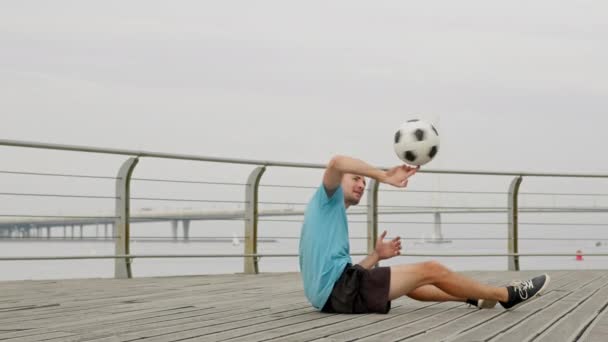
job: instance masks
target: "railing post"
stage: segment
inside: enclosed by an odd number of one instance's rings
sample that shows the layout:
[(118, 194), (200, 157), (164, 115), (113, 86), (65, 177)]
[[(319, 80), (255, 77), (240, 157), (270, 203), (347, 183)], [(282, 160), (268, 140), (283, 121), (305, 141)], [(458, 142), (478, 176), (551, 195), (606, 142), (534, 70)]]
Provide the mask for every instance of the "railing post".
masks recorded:
[[(257, 237), (258, 215), (258, 189), (260, 180), (266, 168), (264, 167), (257, 167), (249, 175), (246, 187), (245, 206), (245, 219), (244, 254), (257, 254)], [(244, 273), (249, 274), (256, 274), (259, 272), (258, 265), (258, 261), (257, 257), (244, 257)]]
[(369, 182), (367, 192), (368, 190), (367, 201), (367, 253), (370, 254), (374, 251), (378, 236), (378, 193), (379, 183), (374, 179), (370, 179)]
[[(520, 175), (512, 180), (509, 188), (508, 201), (508, 253), (512, 253), (515, 254), (519, 252), (518, 249), (518, 194), (521, 183), (523, 179)], [(520, 271), (519, 262), (519, 256), (508, 256), (508, 271)]]
[[(127, 255), (131, 252), (129, 247), (130, 233), (130, 181), (133, 170), (138, 162), (138, 158), (130, 158), (122, 164), (117, 176), (116, 185), (116, 212), (115, 231), (116, 235), (115, 251), (115, 255)], [(127, 258), (117, 259), (115, 261), (115, 278), (132, 278), (131, 265), (131, 260)]]

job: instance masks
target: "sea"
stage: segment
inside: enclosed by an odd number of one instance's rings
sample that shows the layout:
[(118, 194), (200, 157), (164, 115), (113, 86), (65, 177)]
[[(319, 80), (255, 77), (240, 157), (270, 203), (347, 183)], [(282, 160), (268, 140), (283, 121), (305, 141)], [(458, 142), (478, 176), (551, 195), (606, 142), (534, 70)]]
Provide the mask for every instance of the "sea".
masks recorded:
[[(407, 227), (397, 227), (389, 232), (389, 237), (400, 236), (403, 246), (402, 255), (380, 262), (385, 266), (434, 260), (440, 261), (455, 271), (476, 270), (507, 270), (507, 257), (424, 257), (408, 256), (407, 253), (443, 254), (447, 253), (462, 254), (507, 253), (506, 230), (504, 226), (479, 226), (467, 229), (448, 225), (443, 229), (443, 240), (439, 240), (429, 232), (429, 225), (411, 225)], [(608, 256), (586, 256), (585, 253), (608, 253), (608, 234), (602, 238), (597, 227), (540, 226), (520, 229), (519, 253), (566, 253), (570, 255), (553, 257), (520, 257), (521, 270), (608, 269)], [(131, 246), (131, 255), (163, 254), (239, 254), (244, 252), (242, 230), (226, 231), (226, 227), (209, 228), (209, 223), (193, 221), (188, 241), (180, 233), (174, 241), (167, 223), (133, 224)], [(114, 240), (104, 238), (98, 229), (85, 229), (83, 239), (78, 236), (64, 240), (60, 230), (56, 230), (48, 241), (45, 237), (0, 239), (0, 257), (37, 256), (97, 256), (114, 254)], [(114, 274), (114, 259), (87, 259), (83, 260), (0, 261), (0, 281), (83, 278), (112, 278)], [(219, 258), (170, 258), (134, 259), (132, 263), (133, 277), (155, 277), (242, 273), (243, 269), (243, 257)], [(283, 227), (260, 226), (258, 254), (298, 254), (299, 223), (285, 222)], [(259, 262), (259, 272), (299, 272), (298, 257), (262, 257)], [(350, 253), (365, 253), (365, 225), (353, 224), (351, 228)], [(362, 256), (352, 256), (353, 262), (358, 262)], [(582, 258), (576, 258), (576, 251), (582, 252)]]

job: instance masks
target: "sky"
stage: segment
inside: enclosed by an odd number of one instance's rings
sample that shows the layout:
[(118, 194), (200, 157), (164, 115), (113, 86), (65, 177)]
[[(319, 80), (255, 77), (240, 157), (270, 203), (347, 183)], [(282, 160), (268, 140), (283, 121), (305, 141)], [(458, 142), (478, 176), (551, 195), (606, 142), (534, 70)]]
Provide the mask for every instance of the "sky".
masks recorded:
[[(392, 149), (393, 132), (406, 120), (420, 118), (433, 122), (439, 129), (442, 144), (437, 158), (424, 168), (505, 171), (608, 173), (608, 162), (603, 154), (606, 143), (608, 79), (608, 23), (605, 19), (608, 7), (605, 1), (373, 1), (55, 1), (3, 1), (0, 5), (0, 138), (5, 139), (131, 149), (221, 157), (323, 163), (336, 154), (352, 155), (376, 165), (389, 166), (399, 163)], [(114, 175), (124, 157), (85, 156), (0, 147), (4, 169)], [(138, 167), (139, 174), (179, 178), (223, 178), (214, 173), (204, 177), (191, 163), (150, 161), (148, 169)], [(224, 174), (243, 179), (250, 169)], [(315, 183), (307, 178), (296, 182)]]
[[(393, 134), (404, 121), (417, 118), (432, 122), (438, 129), (442, 145), (436, 158), (422, 169), (597, 173), (608, 175), (608, 160), (605, 156), (608, 98), (608, 2), (599, 0), (419, 1), (307, 0), (214, 1), (104, 0), (0, 0), (0, 139), (118, 148), (219, 157), (314, 163), (325, 163), (335, 154), (349, 155), (383, 167), (400, 163), (393, 150)], [(46, 177), (5, 173), (15, 171), (114, 176), (127, 157), (27, 149), (0, 146), (0, 215), (114, 215), (114, 199), (17, 196), (6, 193), (114, 196), (114, 179)], [(506, 191), (513, 177), (419, 175), (411, 180), (406, 193), (390, 192), (388, 186), (381, 186), (380, 205), (507, 206)], [(132, 210), (231, 210), (242, 205), (203, 202), (207, 200), (244, 200), (244, 186), (133, 181), (131, 196), (194, 201), (131, 200)], [(243, 183), (253, 167), (141, 158), (133, 177)], [(520, 214), (521, 222), (565, 222), (573, 226), (520, 226), (521, 237), (605, 237), (603, 226), (580, 226), (607, 222), (604, 214)], [(447, 238), (488, 236), (506, 238), (505, 213), (489, 215), (444, 215), (442, 227)], [(608, 194), (607, 179), (537, 178), (527, 177), (522, 184), (522, 191)], [(407, 222), (434, 220), (428, 215), (381, 215), (382, 228), (406, 238), (430, 236), (432, 225)], [(521, 195), (520, 206), (608, 206), (608, 196)], [(262, 185), (283, 184), (319, 186), (322, 171), (269, 168), (262, 179)], [(267, 187), (261, 189), (260, 201), (297, 203), (287, 207), (301, 209), (314, 190)], [(242, 234), (243, 222), (203, 222), (192, 222), (191, 236)], [(298, 234), (300, 221), (260, 223), (260, 236)], [(95, 250), (41, 249), (39, 244), (4, 248), (7, 254), (91, 253)], [(171, 234), (168, 222), (154, 226), (132, 225), (133, 235)], [(429, 190), (496, 191), (490, 195), (414, 192)], [(482, 250), (489, 245), (479, 242), (468, 245), (450, 244), (450, 250)], [(351, 236), (365, 236), (365, 222), (351, 223)], [(550, 251), (573, 251), (582, 247), (573, 243), (560, 250), (555, 243), (542, 245)], [(276, 252), (274, 244), (261, 244), (261, 252)], [(532, 241), (520, 251), (537, 251), (538, 245)], [(286, 205), (262, 204), (261, 210), (282, 208)], [(135, 248), (136, 253), (161, 253), (157, 246), (150, 252)], [(504, 251), (504, 241), (497, 241), (495, 251)], [(364, 247), (358, 239), (352, 251), (361, 251)], [(176, 252), (172, 244), (166, 253)]]

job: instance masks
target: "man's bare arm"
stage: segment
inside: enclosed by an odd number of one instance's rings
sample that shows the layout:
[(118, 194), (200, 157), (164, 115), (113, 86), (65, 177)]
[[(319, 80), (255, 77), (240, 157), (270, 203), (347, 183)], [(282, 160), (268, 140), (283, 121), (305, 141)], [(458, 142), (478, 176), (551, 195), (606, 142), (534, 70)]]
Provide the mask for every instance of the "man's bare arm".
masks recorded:
[(364, 268), (369, 269), (370, 269), (380, 261), (378, 254), (374, 251), (359, 262), (358, 264)]
[(329, 195), (333, 194), (340, 184), (344, 173), (350, 173), (375, 179), (380, 182), (403, 188), (407, 186), (407, 179), (414, 174), (419, 169), (405, 165), (402, 165), (394, 167), (388, 170), (382, 170), (371, 165), (361, 160), (344, 156), (335, 156), (329, 162), (324, 174), (323, 181), (324, 186)]
[(370, 165), (367, 163), (361, 160), (345, 156), (334, 156), (328, 164), (323, 177), (323, 184), (327, 192), (331, 195), (337, 189), (341, 182), (344, 173), (351, 173), (367, 177), (373, 178), (379, 181), (383, 181), (386, 177), (386, 172)]

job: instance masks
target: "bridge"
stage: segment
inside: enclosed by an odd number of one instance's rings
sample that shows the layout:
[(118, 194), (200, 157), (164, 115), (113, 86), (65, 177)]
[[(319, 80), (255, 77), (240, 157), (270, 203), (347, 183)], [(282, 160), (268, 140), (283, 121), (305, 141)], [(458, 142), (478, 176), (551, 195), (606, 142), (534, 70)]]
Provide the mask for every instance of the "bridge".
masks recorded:
[[(52, 229), (62, 229), (64, 240), (85, 239), (84, 228), (88, 226), (95, 228), (95, 232), (92, 236), (96, 238), (112, 239), (115, 235), (115, 229), (116, 217), (108, 216), (52, 216), (0, 218), (0, 238), (42, 238), (51, 239)], [(176, 240), (178, 236), (178, 229), (180, 221), (182, 226), (184, 239), (189, 241), (190, 221), (245, 220), (245, 210), (235, 210), (195, 211), (191, 210), (155, 211), (149, 211), (133, 213), (130, 217), (130, 223), (148, 223), (167, 222), (171, 223), (172, 239)], [(484, 214), (507, 213), (509, 208), (470, 208), (448, 207), (430, 207), (402, 208), (394, 210), (379, 210), (378, 215), (429, 214), (434, 216), (434, 236), (442, 236), (441, 221), (441, 214)], [(518, 212), (525, 213), (608, 213), (608, 207), (565, 207), (520, 207)], [(258, 212), (258, 217), (269, 217), (302, 216), (304, 211), (290, 208), (271, 210), (262, 210)], [(356, 216), (367, 215), (367, 210), (351, 209), (349, 215)], [(74, 230), (79, 227), (79, 234)], [(102, 234), (100, 231), (100, 227), (104, 228)], [(91, 237), (90, 233), (87, 237)]]

